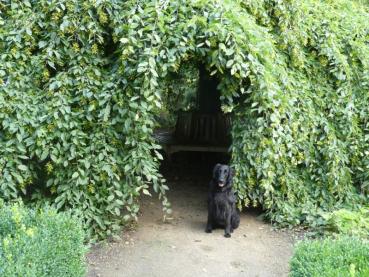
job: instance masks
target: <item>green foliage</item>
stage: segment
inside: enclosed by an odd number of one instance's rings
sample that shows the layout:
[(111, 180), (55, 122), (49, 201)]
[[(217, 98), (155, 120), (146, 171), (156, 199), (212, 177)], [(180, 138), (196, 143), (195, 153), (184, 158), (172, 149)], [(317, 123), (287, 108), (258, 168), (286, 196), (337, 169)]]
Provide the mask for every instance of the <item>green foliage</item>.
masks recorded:
[(367, 241), (349, 237), (342, 237), (337, 239), (328, 239), (312, 241), (305, 241), (298, 243), (295, 248), (293, 256), (290, 262), (290, 276), (328, 277), (343, 276), (349, 276), (353, 277), (358, 276), (369, 276), (369, 242)]
[(261, 205), (272, 221), (284, 225), (315, 224), (322, 213), (339, 208), (346, 202), (359, 202), (358, 192), (367, 197), (369, 189), (368, 95), (369, 87), (369, 43), (368, 9), (364, 1), (344, 0), (331, 1), (311, 0), (276, 1), (224, 0), (209, 1), (199, 0), (153, 1), (122, 0), (104, 1), (100, 0), (20, 1), (1, 0), (0, 5), (0, 165), (0, 196), (9, 199), (21, 196), (34, 200), (48, 199), (57, 209), (78, 209), (87, 228), (97, 235), (112, 234), (125, 221), (136, 216), (138, 210), (137, 197), (142, 192), (146, 193), (150, 183), (163, 200), (164, 210), (169, 209), (162, 177), (158, 172), (160, 155), (152, 134), (157, 115), (172, 105), (186, 83), (181, 81), (169, 88), (182, 73), (180, 68), (203, 63), (212, 75), (217, 75), (222, 96), (222, 110), (233, 113), (232, 163), (237, 173), (235, 180), (240, 206)]
[(5, 205), (0, 202), (0, 275), (4, 277), (24, 276), (33, 277), (45, 277), (49, 276), (58, 277), (80, 277), (84, 276), (86, 269), (84, 258), (86, 251), (84, 244), (85, 235), (80, 223), (68, 214), (64, 213), (58, 213), (53, 209), (43, 209), (39, 211), (31, 210), (26, 208), (21, 204)]
[(325, 229), (329, 231), (341, 234), (349, 235), (353, 235), (362, 237), (369, 238), (369, 208), (362, 208), (357, 211), (352, 211), (345, 209), (341, 209), (325, 215), (324, 218), (326, 220)]
[[(58, 209), (73, 209), (80, 211), (83, 222), (92, 235), (107, 236), (120, 229), (120, 224), (136, 217), (138, 209), (137, 196), (142, 192), (147, 192), (148, 184), (153, 184), (154, 189), (162, 197), (165, 210), (169, 205), (163, 193), (167, 188), (162, 183), (162, 178), (158, 171), (158, 160), (161, 156), (156, 151), (159, 147), (153, 142), (152, 129), (154, 125), (153, 112), (160, 103), (156, 95), (149, 96), (145, 90), (148, 83), (141, 83), (133, 66), (135, 49), (126, 44), (125, 38), (129, 29), (123, 19), (131, 16), (124, 1), (22, 1), (0, 1), (0, 123), (0, 197), (11, 199), (21, 196), (33, 200), (49, 201)], [(137, 70), (143, 70), (141, 65)]]
[(163, 95), (162, 97), (167, 100), (163, 104), (160, 114), (156, 120), (159, 126), (167, 129), (174, 128), (177, 120), (177, 112), (184, 111), (194, 110), (196, 107), (199, 78), (199, 69), (197, 64), (185, 63), (175, 72), (172, 72), (166, 79), (162, 81)]
[(177, 72), (171, 73), (171, 76), (165, 80), (167, 83), (163, 85), (164, 89), (166, 88), (165, 95), (167, 98), (166, 104), (168, 108), (168, 110), (174, 113), (178, 111), (187, 111), (196, 108), (196, 98), (198, 89), (199, 79), (199, 70), (198, 65), (194, 64), (187, 63), (181, 65)]

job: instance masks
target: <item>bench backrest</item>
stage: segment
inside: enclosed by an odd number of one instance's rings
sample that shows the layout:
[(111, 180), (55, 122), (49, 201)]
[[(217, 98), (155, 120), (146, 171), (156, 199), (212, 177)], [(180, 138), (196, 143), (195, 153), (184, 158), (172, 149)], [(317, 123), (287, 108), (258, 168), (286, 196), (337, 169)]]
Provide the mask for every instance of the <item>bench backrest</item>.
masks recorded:
[(175, 140), (181, 143), (186, 144), (203, 144), (221, 146), (225, 146), (230, 145), (231, 139), (230, 133), (231, 123), (230, 117), (222, 113), (212, 114), (207, 114), (195, 112), (183, 112), (178, 114), (178, 117), (175, 129)]

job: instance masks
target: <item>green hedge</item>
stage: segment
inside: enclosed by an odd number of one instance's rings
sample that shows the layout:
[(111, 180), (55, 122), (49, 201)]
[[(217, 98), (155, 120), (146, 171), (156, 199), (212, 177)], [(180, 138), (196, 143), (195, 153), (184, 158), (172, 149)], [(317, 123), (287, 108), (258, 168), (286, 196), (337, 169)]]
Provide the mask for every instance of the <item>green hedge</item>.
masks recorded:
[(291, 269), (290, 276), (297, 277), (307, 276), (311, 277), (316, 276), (322, 277), (326, 276), (330, 276), (334, 277), (339, 276), (369, 276), (369, 245), (368, 241), (350, 237), (344, 237), (336, 239), (328, 238), (328, 239), (312, 241), (304, 241), (298, 244), (296, 248), (292, 259), (290, 263)]
[(53, 209), (48, 208), (38, 211), (25, 208), (22, 204), (4, 205), (0, 203), (0, 276), (5, 277), (23, 276), (32, 277), (71, 277), (84, 276), (86, 269), (84, 258), (86, 248), (84, 245), (84, 233), (82, 227), (76, 220), (66, 213), (58, 213)]
[(325, 231), (338, 233), (340, 234), (356, 236), (364, 238), (369, 239), (369, 207), (364, 207), (357, 210), (341, 209), (324, 215), (325, 223), (324, 227)]

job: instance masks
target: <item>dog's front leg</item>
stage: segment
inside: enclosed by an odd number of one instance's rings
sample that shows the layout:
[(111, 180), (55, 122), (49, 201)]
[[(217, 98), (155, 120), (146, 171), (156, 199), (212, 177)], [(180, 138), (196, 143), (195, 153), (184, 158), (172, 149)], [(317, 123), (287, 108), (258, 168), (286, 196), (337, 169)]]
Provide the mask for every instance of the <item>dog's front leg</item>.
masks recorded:
[(211, 233), (213, 228), (213, 222), (212, 215), (209, 209), (208, 214), (208, 218), (205, 232), (207, 233)]
[(231, 236), (231, 217), (232, 215), (230, 211), (229, 210), (231, 209), (227, 209), (228, 211), (226, 217), (225, 232), (225, 236), (226, 238), (230, 238)]

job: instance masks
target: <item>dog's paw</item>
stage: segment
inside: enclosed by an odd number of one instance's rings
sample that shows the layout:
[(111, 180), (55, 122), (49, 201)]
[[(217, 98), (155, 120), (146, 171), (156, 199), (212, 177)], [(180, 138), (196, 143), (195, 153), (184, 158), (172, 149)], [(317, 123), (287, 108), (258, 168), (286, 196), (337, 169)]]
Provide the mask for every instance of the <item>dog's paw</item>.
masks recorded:
[(228, 233), (224, 235), (226, 238), (230, 238), (231, 236), (232, 235)]
[(212, 229), (206, 229), (205, 232), (208, 233), (212, 233)]

